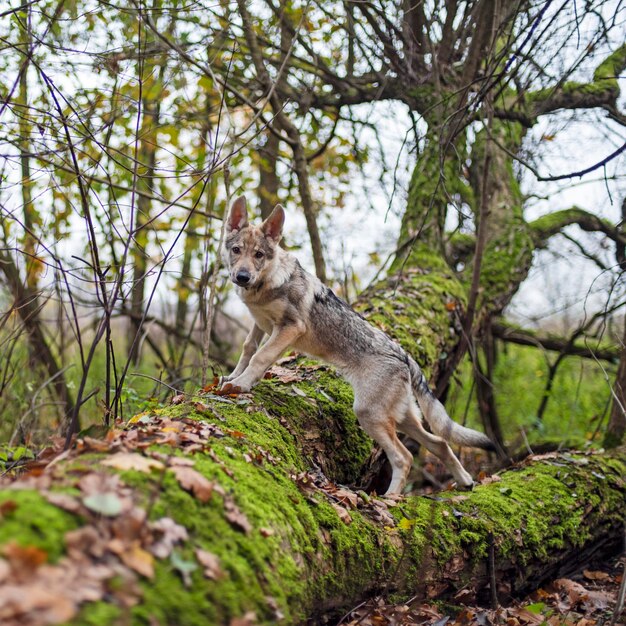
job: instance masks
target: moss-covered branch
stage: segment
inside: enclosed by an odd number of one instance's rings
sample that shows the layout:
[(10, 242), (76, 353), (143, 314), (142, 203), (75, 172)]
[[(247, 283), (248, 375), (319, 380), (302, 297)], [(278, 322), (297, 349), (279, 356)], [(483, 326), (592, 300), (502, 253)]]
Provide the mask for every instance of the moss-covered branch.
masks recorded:
[(511, 93), (505, 96), (496, 111), (496, 115), (500, 118), (521, 121), (528, 126), (532, 126), (541, 115), (563, 109), (571, 110), (576, 109), (603, 108), (609, 111), (614, 117), (618, 117), (617, 110), (617, 103), (620, 93), (618, 78), (626, 67), (626, 44), (623, 44), (598, 65), (591, 81), (584, 83), (573, 81), (565, 81), (549, 87), (525, 94)]
[(559, 233), (568, 226), (576, 224), (585, 232), (600, 232), (616, 243), (623, 246), (626, 242), (626, 234), (610, 222), (576, 206), (567, 209), (559, 210), (536, 219), (530, 225), (533, 239), (538, 247), (544, 247), (551, 237)]
[[(138, 417), (127, 431), (116, 431), (103, 442), (86, 438), (73, 454), (0, 490), (0, 574), (0, 617), (11, 624), (21, 603), (7, 604), (7, 597), (25, 597), (49, 573), (70, 572), (78, 566), (83, 582), (54, 594), (63, 600), (65, 624), (223, 624), (253, 611), (260, 623), (302, 623), (313, 614), (349, 606), (370, 593), (384, 589), (406, 596), (452, 595), (461, 588), (480, 595), (488, 583), (488, 548), (493, 542), (499, 593), (515, 594), (551, 575), (557, 568), (592, 547), (607, 546), (620, 535), (626, 498), (624, 450), (609, 456), (546, 455), (518, 466), (468, 494), (445, 493), (435, 498), (412, 497), (393, 505), (330, 484), (313, 465), (313, 459), (335, 459), (323, 468), (335, 480), (354, 479), (353, 460), (369, 452), (369, 445), (349, 410), (349, 391), (328, 371), (299, 368), (295, 384), (264, 380), (250, 398), (198, 398)], [(104, 489), (121, 502), (119, 510), (98, 509), (85, 493)], [(16, 577), (10, 577), (25, 551), (38, 559)], [(163, 550), (163, 528), (177, 528), (174, 550)], [(181, 480), (190, 465), (208, 484)], [(131, 452), (134, 466), (119, 465), (120, 452)], [(45, 597), (38, 608), (56, 606), (53, 598)], [(29, 613), (22, 614), (20, 624), (34, 624)], [(155, 465), (150, 472), (137, 457)], [(81, 586), (89, 580), (89, 594)]]

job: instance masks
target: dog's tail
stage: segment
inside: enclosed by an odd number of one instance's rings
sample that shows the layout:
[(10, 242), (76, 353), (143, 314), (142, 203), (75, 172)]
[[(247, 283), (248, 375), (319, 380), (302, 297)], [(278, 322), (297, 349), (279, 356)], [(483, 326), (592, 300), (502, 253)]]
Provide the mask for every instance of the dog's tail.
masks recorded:
[(410, 373), (412, 386), (416, 399), (424, 417), (434, 433), (447, 441), (461, 445), (480, 448), (491, 451), (495, 451), (495, 447), (492, 441), (484, 434), (456, 423), (450, 418), (441, 402), (436, 398), (431, 390), (423, 373), (413, 358), (407, 355), (407, 362)]

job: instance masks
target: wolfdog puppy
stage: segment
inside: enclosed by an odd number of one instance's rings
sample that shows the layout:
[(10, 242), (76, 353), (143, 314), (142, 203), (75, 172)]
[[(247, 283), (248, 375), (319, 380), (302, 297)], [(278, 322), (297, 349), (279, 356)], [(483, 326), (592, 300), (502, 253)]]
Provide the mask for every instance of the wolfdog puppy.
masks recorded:
[[(227, 217), (224, 256), (238, 295), (250, 311), (255, 322), (244, 343), (241, 356), (234, 371), (223, 380), (223, 390), (248, 392), (287, 348), (292, 348), (332, 364), (352, 386), (354, 391), (354, 411), (362, 428), (382, 447), (392, 467), (392, 478), (386, 494), (399, 494), (404, 487), (412, 461), (412, 455), (398, 438), (397, 431), (404, 433), (426, 447), (444, 462), (460, 487), (472, 487), (473, 480), (452, 451), (448, 442), (494, 450), (492, 442), (483, 434), (453, 422), (429, 388), (426, 380), (415, 360), (383, 332), (371, 325), (315, 277), (304, 270), (295, 257), (279, 246), (285, 215), (284, 210), (279, 204), (264, 222), (257, 226), (248, 223), (245, 197), (240, 197), (233, 204)], [(427, 432), (422, 423), (422, 412), (434, 433)], [(267, 333), (268, 340), (261, 343)]]

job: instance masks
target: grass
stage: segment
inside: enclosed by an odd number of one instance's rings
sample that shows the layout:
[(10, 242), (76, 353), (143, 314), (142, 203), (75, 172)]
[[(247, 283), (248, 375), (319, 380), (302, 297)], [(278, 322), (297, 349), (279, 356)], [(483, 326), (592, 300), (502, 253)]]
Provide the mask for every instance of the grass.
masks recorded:
[[(605, 423), (610, 400), (609, 381), (614, 380), (616, 365), (568, 356), (558, 370), (543, 419), (539, 420), (537, 414), (548, 376), (548, 364), (544, 353), (532, 347), (499, 344), (499, 352), (495, 370), (496, 403), (507, 444), (514, 450), (522, 446), (525, 436), (531, 445), (547, 441), (583, 443), (592, 439), (600, 440)], [(25, 344), (18, 344), (12, 354), (13, 376), (0, 397), (0, 443), (8, 442), (18, 423), (26, 416), (25, 424), (33, 442), (41, 443), (58, 428), (57, 410), (48, 389), (39, 390), (43, 377), (41, 372), (28, 366), (29, 354)], [(122, 393), (122, 416), (126, 419), (157, 404), (159, 394), (161, 399), (173, 393), (153, 380), (161, 375), (160, 366), (147, 348), (139, 365), (130, 369)], [(473, 427), (481, 427), (473, 385), (471, 362), (467, 358), (457, 372), (446, 401), (446, 406), (453, 419)], [(85, 405), (82, 412), (83, 428), (102, 423), (105, 391), (105, 356), (103, 345), (96, 353), (87, 381), (86, 394), (99, 390)], [(76, 395), (81, 373), (80, 362), (76, 353), (72, 358), (74, 364), (65, 371), (71, 391)], [(116, 353), (120, 360), (124, 354), (120, 347)], [(553, 361), (556, 355), (549, 353), (548, 358)], [(190, 383), (188, 391), (198, 387)]]
[[(8, 367), (7, 383), (0, 390), (0, 443), (8, 442), (21, 421), (28, 436), (27, 441), (40, 444), (59, 429), (59, 412), (51, 385), (41, 386), (48, 376), (40, 366), (33, 366), (33, 361), (26, 343), (20, 339), (10, 355), (10, 361), (1, 363), (0, 377)], [(161, 400), (175, 392), (155, 381), (161, 377), (167, 379), (150, 349), (146, 348), (139, 365), (130, 367), (121, 392), (121, 417), (125, 419), (154, 406)], [(93, 395), (83, 406), (81, 412), (82, 428), (102, 424), (104, 419), (104, 402), (106, 386), (106, 371), (105, 348), (103, 343), (97, 349), (87, 377), (84, 396)], [(82, 369), (78, 351), (74, 349), (70, 354), (66, 354), (63, 361), (67, 383), (71, 394), (76, 399), (82, 374)], [(119, 375), (127, 356), (120, 341), (115, 351)], [(197, 384), (189, 384), (188, 392), (197, 389), (200, 379), (199, 374), (194, 376), (190, 366), (189, 371), (192, 380), (198, 380)], [(0, 347), (4, 343), (0, 335)], [(116, 392), (112, 388), (111, 397)]]
[[(569, 442), (600, 441), (609, 408), (610, 392), (608, 381), (614, 381), (616, 365), (598, 362), (578, 357), (566, 357), (558, 369), (543, 418), (538, 420), (538, 411), (547, 383), (549, 366), (543, 352), (531, 347), (498, 344), (500, 348), (494, 372), (495, 400), (506, 442), (514, 450), (522, 445), (525, 436), (531, 445), (547, 441)], [(455, 420), (462, 422), (465, 418), (469, 426), (480, 427), (480, 418), (472, 382), (472, 364), (467, 358), (460, 368), (451, 387), (446, 404), (448, 411)], [(557, 356), (549, 352), (547, 356), (551, 363)]]

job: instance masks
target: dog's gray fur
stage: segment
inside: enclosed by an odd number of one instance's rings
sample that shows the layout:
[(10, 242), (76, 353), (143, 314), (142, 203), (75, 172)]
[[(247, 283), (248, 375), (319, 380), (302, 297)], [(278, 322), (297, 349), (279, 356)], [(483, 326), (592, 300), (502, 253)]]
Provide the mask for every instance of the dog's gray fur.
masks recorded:
[[(442, 405), (433, 395), (421, 370), (412, 357), (380, 330), (372, 326), (315, 277), (305, 271), (294, 257), (279, 246), (284, 220), (284, 210), (279, 204), (260, 226), (248, 224), (245, 198), (241, 197), (233, 203), (226, 223), (225, 259), (238, 294), (253, 316), (255, 323), (244, 343), (242, 354), (234, 371), (224, 381), (224, 389), (248, 391), (287, 348), (293, 348), (334, 365), (354, 389), (354, 410), (361, 426), (385, 451), (392, 467), (392, 480), (386, 494), (400, 493), (405, 484), (413, 456), (396, 436), (399, 430), (414, 439), (438, 456), (447, 465), (460, 487), (470, 487), (474, 482), (449, 447), (448, 442), (493, 450), (493, 444), (485, 435), (452, 422)], [(423, 413), (434, 434), (425, 430), (420, 417)], [(261, 341), (265, 334), (270, 336), (262, 346)]]

